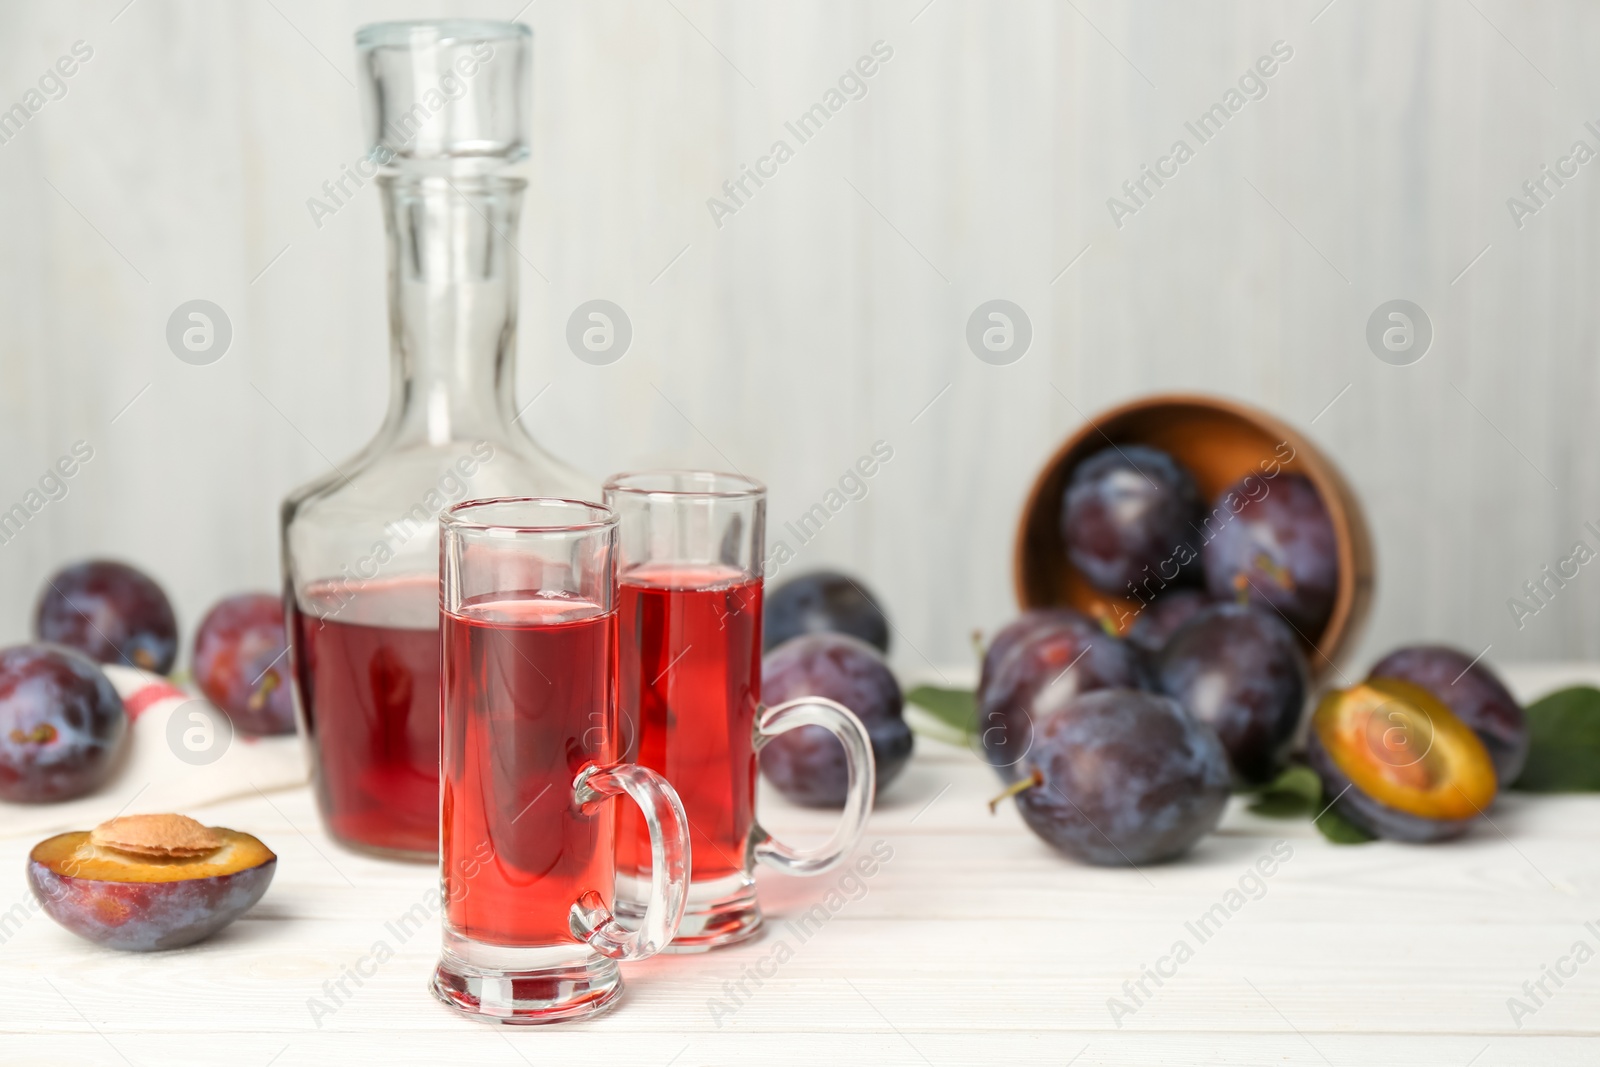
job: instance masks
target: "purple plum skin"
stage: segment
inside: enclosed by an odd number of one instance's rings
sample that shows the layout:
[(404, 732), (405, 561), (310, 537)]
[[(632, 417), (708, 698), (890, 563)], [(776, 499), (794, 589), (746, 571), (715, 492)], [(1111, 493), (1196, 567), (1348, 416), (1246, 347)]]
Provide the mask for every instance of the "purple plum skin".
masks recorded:
[(1198, 614), (1173, 635), (1155, 661), (1154, 674), (1159, 688), (1192, 716), (1216, 729), (1240, 781), (1253, 784), (1268, 782), (1279, 770), (1304, 716), (1308, 684), (1306, 662), (1294, 634), (1273, 614), (1240, 604), (1216, 604)]
[(1425, 818), (1395, 809), (1363, 793), (1337, 765), (1313, 728), (1307, 739), (1307, 760), (1322, 782), (1324, 797), (1332, 797), (1335, 810), (1350, 822), (1373, 836), (1408, 843), (1430, 843), (1457, 838), (1466, 833), (1476, 820), (1472, 818), (1454, 820)]
[(121, 699), (98, 665), (80, 652), (59, 646), (26, 645), (0, 650), (0, 800), (24, 803), (56, 802), (86, 795), (104, 782), (114, 768), (127, 731), (128, 719)]
[(1018, 794), (1016, 802), (1026, 824), (1046, 842), (1077, 860), (1103, 866), (1143, 865), (1181, 856), (1219, 823), (1230, 794), (1230, 775), (1226, 753), (1212, 728), (1188, 716), (1172, 699), (1144, 691), (1107, 688), (1085, 694), (1040, 720), (1038, 742), (1025, 758), (1027, 774), (1038, 773), (1043, 782)]
[(1021, 778), (1020, 764), (1034, 742), (1036, 720), (1064, 707), (1081, 693), (1104, 688), (1140, 688), (1144, 676), (1135, 650), (1088, 617), (1071, 609), (1045, 609), (1025, 613), (997, 634), (986, 655), (977, 696), (979, 738), (985, 757), (1005, 782)]
[(1403, 647), (1388, 654), (1369, 671), (1369, 678), (1388, 677), (1410, 682), (1432, 693), (1477, 734), (1490, 753), (1501, 788), (1507, 787), (1518, 778), (1526, 761), (1530, 740), (1526, 711), (1487, 665), (1452, 647), (1419, 645)]
[(1308, 644), (1318, 639), (1332, 612), (1339, 581), (1338, 551), (1334, 527), (1324, 502), (1308, 477), (1290, 473), (1270, 479), (1251, 474), (1222, 493), (1204, 524), (1207, 538), (1201, 549), (1208, 590), (1217, 600), (1237, 600), (1243, 575), (1243, 593), (1249, 601), (1280, 613)]
[(791, 638), (807, 633), (834, 632), (851, 635), (887, 654), (890, 641), (888, 620), (877, 599), (860, 581), (838, 572), (818, 571), (797, 576), (781, 583), (767, 593), (764, 611), (764, 650), (770, 651)]
[(1206, 592), (1197, 589), (1179, 588), (1161, 594), (1152, 602), (1141, 609), (1125, 635), (1125, 639), (1141, 651), (1152, 656), (1160, 652), (1172, 635), (1188, 621), (1215, 602)]
[(91, 561), (70, 566), (54, 574), (41, 592), (34, 616), (35, 639), (75, 648), (98, 662), (136, 667), (164, 675), (171, 670), (178, 652), (178, 630), (175, 616), (167, 596), (152, 579), (129, 565), (111, 561)]
[(194, 679), (208, 699), (225, 711), (236, 728), (251, 735), (293, 734), (295, 727), (286, 650), (287, 641), (282, 600), (273, 594), (249, 593), (225, 598), (208, 612), (196, 633), (193, 664)]
[(1154, 578), (1163, 584), (1195, 569), (1194, 523), (1202, 511), (1201, 498), (1192, 475), (1167, 453), (1149, 446), (1129, 444), (1100, 451), (1074, 466), (1062, 503), (1060, 528), (1069, 560), (1092, 586), (1107, 594), (1130, 595), (1129, 585)]
[[(762, 680), (763, 702), (771, 707), (799, 697), (820, 696), (839, 702), (854, 713), (869, 734), (876, 770), (876, 789), (879, 794), (908, 764), (913, 748), (912, 732), (903, 719), (903, 695), (896, 679), (874, 647), (845, 634), (819, 633), (798, 636), (780, 645), (764, 658)], [(769, 781), (792, 802), (809, 807), (841, 808), (846, 800), (847, 772), (844, 747), (827, 729), (807, 724), (771, 738), (760, 751), (760, 768)]]
[(71, 932), (97, 944), (120, 950), (149, 951), (176, 948), (204, 939), (231, 923), (261, 899), (274, 876), (276, 858), (260, 865), (227, 875), (167, 882), (135, 883), (76, 878), (56, 873), (46, 865), (30, 859), (26, 873), (34, 895), (52, 919)]
[(1067, 607), (1028, 610), (999, 630), (986, 647), (981, 666), (979, 690), (985, 689), (993, 680), (1001, 664), (1006, 661), (1013, 649), (1038, 633), (1082, 621), (1092, 621), (1085, 615)]

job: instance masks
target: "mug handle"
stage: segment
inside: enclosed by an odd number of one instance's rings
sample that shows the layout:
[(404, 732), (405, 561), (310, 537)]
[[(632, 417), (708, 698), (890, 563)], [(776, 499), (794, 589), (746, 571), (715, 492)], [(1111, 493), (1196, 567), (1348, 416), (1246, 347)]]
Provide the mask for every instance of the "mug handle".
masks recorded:
[(573, 785), (574, 800), (584, 815), (593, 815), (608, 798), (625, 794), (640, 807), (649, 831), (651, 847), (651, 885), (649, 898), (637, 931), (623, 928), (597, 892), (590, 891), (572, 906), (570, 922), (573, 933), (607, 958), (626, 961), (645, 959), (663, 950), (677, 933), (685, 910), (691, 857), (687, 818), (679, 795), (663, 777), (648, 769), (631, 763), (605, 767), (590, 765), (578, 774)]
[(807, 725), (820, 726), (834, 735), (845, 748), (847, 784), (843, 813), (829, 841), (814, 849), (796, 849), (775, 840), (756, 820), (752, 826), (751, 849), (756, 860), (792, 875), (808, 876), (823, 873), (843, 860), (860, 839), (873, 805), (876, 780), (875, 765), (869, 737), (859, 719), (846, 707), (830, 699), (814, 696), (794, 699), (761, 711), (757, 721), (754, 743), (757, 752), (779, 734)]

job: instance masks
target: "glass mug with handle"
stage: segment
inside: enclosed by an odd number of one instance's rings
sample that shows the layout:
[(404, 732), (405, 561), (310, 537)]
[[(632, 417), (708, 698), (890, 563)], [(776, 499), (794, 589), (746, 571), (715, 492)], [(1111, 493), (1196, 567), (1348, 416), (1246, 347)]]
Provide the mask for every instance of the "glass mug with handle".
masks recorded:
[[(678, 789), (688, 817), (693, 855), (687, 912), (669, 951), (702, 951), (751, 937), (762, 923), (753, 874), (757, 861), (797, 876), (818, 874), (841, 862), (859, 839), (872, 805), (876, 777), (868, 735), (851, 711), (824, 697), (805, 697), (768, 709), (760, 704), (765, 486), (741, 475), (696, 471), (660, 471), (616, 475), (605, 484), (604, 500), (619, 516), (619, 697), (626, 759), (661, 773)], [(758, 751), (772, 736), (806, 725), (822, 726), (844, 745), (848, 782), (843, 814), (830, 840), (814, 850), (797, 850), (773, 839), (755, 818)], [(619, 813), (617, 908), (630, 921), (643, 917), (649, 837), (637, 814), (625, 809)]]
[[(554, 1022), (590, 1015), (609, 1006), (621, 990), (618, 961), (643, 959), (663, 949), (677, 931), (685, 906), (691, 847), (682, 802), (658, 773), (622, 761), (616, 697), (616, 515), (599, 505), (551, 498), (501, 498), (460, 503), (441, 516), (441, 876), (444, 911), (443, 950), (431, 988), (442, 1002), (473, 1018), (504, 1023)], [(625, 794), (635, 804), (645, 901), (627, 930), (614, 918), (616, 808), (606, 801)]]

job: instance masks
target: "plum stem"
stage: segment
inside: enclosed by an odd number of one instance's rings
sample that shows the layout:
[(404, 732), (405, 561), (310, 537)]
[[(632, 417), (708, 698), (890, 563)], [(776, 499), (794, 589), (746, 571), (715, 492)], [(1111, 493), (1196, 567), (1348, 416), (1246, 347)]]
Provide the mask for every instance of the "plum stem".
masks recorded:
[(1029, 789), (1044, 785), (1042, 773), (1035, 768), (1031, 776), (1014, 783), (988, 802), (991, 814), (996, 814), (1000, 803)]
[(1258, 552), (1255, 557), (1254, 564), (1263, 571), (1283, 590), (1292, 591), (1294, 587), (1292, 576), (1276, 559), (1264, 552)]
[(1118, 628), (1110, 609), (1103, 602), (1095, 605), (1093, 612), (1094, 617), (1098, 620), (1102, 630), (1110, 637), (1120, 637)]
[(35, 726), (32, 730), (25, 733), (18, 729), (13, 729), (9, 736), (12, 742), (18, 744), (47, 744), (56, 740), (57, 734), (55, 727), (47, 723), (42, 723)]
[(265, 676), (262, 682), (250, 696), (247, 702), (249, 710), (258, 711), (264, 706), (271, 693), (281, 685), (278, 673), (274, 670), (269, 670)]
[(986, 647), (983, 638), (984, 636), (981, 628), (974, 628), (971, 633), (971, 643), (976, 657), (981, 665), (986, 653)]

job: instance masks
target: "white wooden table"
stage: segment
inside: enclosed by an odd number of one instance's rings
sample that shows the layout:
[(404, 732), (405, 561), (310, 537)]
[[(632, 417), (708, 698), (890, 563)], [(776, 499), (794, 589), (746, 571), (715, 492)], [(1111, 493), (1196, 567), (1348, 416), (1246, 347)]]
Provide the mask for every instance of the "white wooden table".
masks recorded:
[[(625, 968), (627, 989), (619, 1009), (590, 1023), (524, 1030), (473, 1025), (436, 1004), (425, 990), (437, 947), (433, 926), (400, 943), (387, 925), (426, 896), (432, 869), (377, 861), (340, 850), (323, 836), (306, 789), (204, 808), (205, 821), (255, 832), (280, 854), (278, 878), (258, 908), (212, 941), (166, 954), (121, 954), (86, 944), (36, 914), (0, 942), (0, 1063), (207, 1065), (427, 1063), (667, 1065), (788, 1064), (1325, 1064), (1554, 1065), (1600, 1063), (1600, 957), (1586, 962), (1517, 1026), (1508, 1007), (1579, 941), (1600, 951), (1600, 796), (1501, 799), (1489, 824), (1454, 845), (1332, 847), (1306, 823), (1262, 820), (1235, 806), (1220, 829), (1183, 862), (1138, 870), (1094, 869), (1062, 859), (1029, 833), (1009, 805), (991, 817), (983, 802), (997, 790), (993, 774), (964, 752), (919, 740), (918, 756), (875, 813), (863, 846), (884, 841), (893, 856), (858, 888), (832, 874), (805, 881), (762, 875), (763, 902), (774, 922), (763, 940), (709, 955), (659, 958)], [(1228, 895), (1279, 840), (1292, 854), (1204, 942), (1187, 926)], [(0, 912), (26, 897), (22, 868), (28, 842), (7, 841), (0, 850)], [(1544, 668), (1506, 672), (1523, 696), (1577, 678), (1600, 679), (1600, 667)], [(763, 796), (770, 825), (793, 836), (824, 830), (828, 818)], [(1155, 985), (1136, 1003), (1125, 989), (1183, 940), (1194, 953)], [(844, 902), (805, 940), (785, 925), (836, 889)], [(327, 989), (358, 965), (371, 973), (335, 1004)], [(371, 956), (382, 941), (395, 955), (374, 968)], [(1110, 997), (1134, 1010), (1114, 1020)]]

